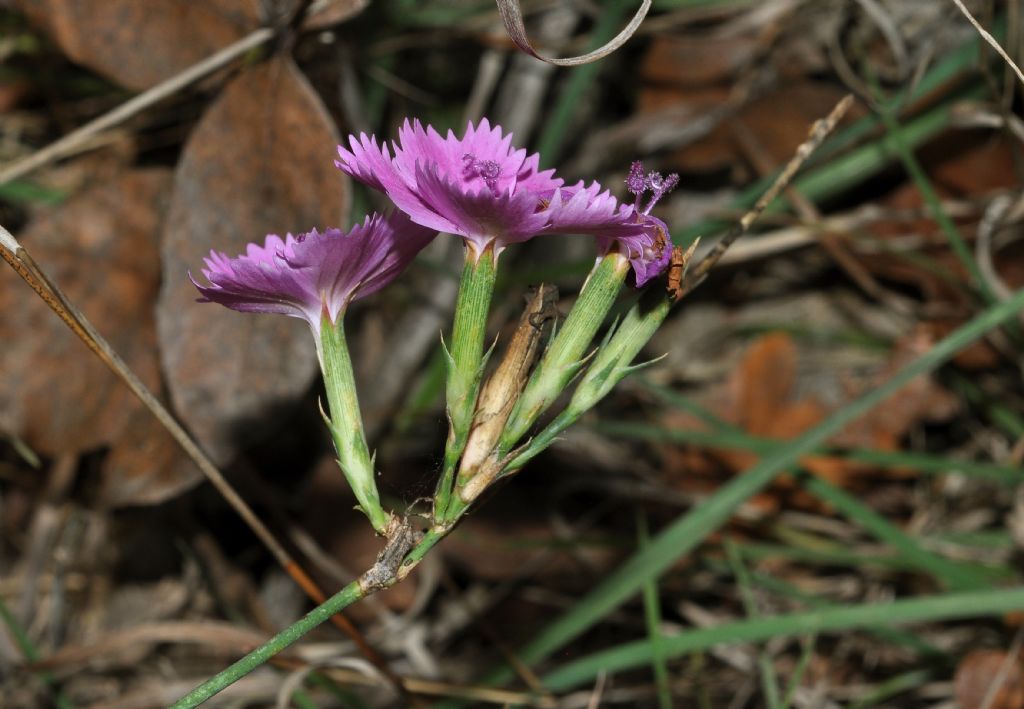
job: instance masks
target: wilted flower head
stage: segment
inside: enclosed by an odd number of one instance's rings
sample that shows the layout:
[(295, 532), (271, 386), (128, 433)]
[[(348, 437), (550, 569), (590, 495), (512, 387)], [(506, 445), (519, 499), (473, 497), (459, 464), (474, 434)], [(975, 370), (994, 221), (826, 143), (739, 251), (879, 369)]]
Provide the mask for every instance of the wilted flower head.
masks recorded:
[[(552, 220), (547, 229), (550, 233), (585, 233), (594, 235), (603, 254), (616, 247), (630, 259), (637, 288), (665, 271), (670, 261), (672, 244), (667, 227), (664, 222), (650, 214), (654, 205), (678, 184), (678, 175), (673, 174), (666, 178), (655, 172), (644, 174), (642, 163), (638, 161), (633, 163), (626, 182), (627, 190), (635, 196), (634, 204), (622, 204), (608, 191), (595, 182), (588, 186), (581, 183), (556, 190), (549, 208)], [(646, 205), (641, 204), (643, 195), (649, 191), (653, 194)]]
[(315, 334), (319, 334), (322, 313), (326, 310), (332, 322), (336, 322), (350, 302), (378, 291), (397, 277), (434, 235), (434, 231), (411, 222), (406, 215), (396, 212), (387, 217), (377, 214), (370, 216), (347, 232), (332, 228), (320, 233), (315, 230), (296, 236), (289, 234), (283, 239), (276, 235), (268, 235), (263, 245), (249, 243), (245, 254), (232, 258), (221, 252), (211, 251), (202, 272), (210, 285), (204, 285), (192, 279), (202, 296), (201, 302), (216, 302), (237, 311), (275, 313), (304, 318), (309, 322)]
[(336, 166), (354, 178), (385, 193), (416, 222), (436, 230), (461, 235), (478, 255), (490, 244), (496, 253), (509, 244), (524, 241), (542, 232), (551, 220), (541, 207), (564, 182), (553, 176), (554, 170), (539, 171), (539, 155), (513, 148), (511, 135), (503, 135), (500, 126), (491, 127), (486, 118), (475, 126), (470, 122), (462, 138), (458, 138), (450, 131), (444, 138), (430, 126), (424, 128), (419, 121), (406, 121), (399, 131), (399, 140), (390, 146), (364, 134), (349, 137), (349, 149), (339, 145)]

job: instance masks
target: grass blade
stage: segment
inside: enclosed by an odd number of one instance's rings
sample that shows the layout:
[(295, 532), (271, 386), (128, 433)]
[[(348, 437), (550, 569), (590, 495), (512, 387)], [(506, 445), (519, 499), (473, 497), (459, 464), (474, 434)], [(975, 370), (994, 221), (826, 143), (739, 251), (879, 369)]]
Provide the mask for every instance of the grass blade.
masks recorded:
[(909, 566), (928, 572), (951, 590), (969, 590), (991, 587), (992, 579), (984, 567), (953, 562), (923, 548), (915, 539), (847, 492), (822, 479), (809, 475), (802, 480), (804, 488), (819, 499), (831, 505), (850, 520), (881, 541), (897, 550)]
[[(869, 449), (842, 449), (814, 448), (812, 455), (833, 455), (849, 461), (885, 467), (905, 467), (924, 473), (936, 474), (957, 473), (984, 478), (1014, 486), (1024, 483), (1024, 471), (1017, 467), (954, 459), (930, 454), (900, 451), (885, 451)], [(788, 442), (759, 437), (736, 431), (715, 432), (687, 429), (667, 429), (644, 423), (624, 422), (620, 423), (602, 422), (594, 425), (594, 429), (605, 435), (640, 440), (682, 444), (690, 443), (713, 448), (745, 450), (763, 455), (786, 448)]]
[[(644, 583), (643, 590), (643, 596), (646, 626), (652, 650), (652, 665), (657, 689), (658, 703), (660, 709), (673, 709), (668, 669), (661, 649), (662, 635), (660, 627), (662, 617), (658, 592), (657, 579), (653, 578)], [(649, 541), (649, 533), (647, 520), (643, 510), (638, 508), (637, 513), (638, 545), (639, 549), (644, 549)]]
[[(820, 424), (782, 448), (768, 454), (755, 466), (729, 483), (695, 509), (680, 517), (652, 539), (649, 546), (629, 559), (601, 582), (569, 611), (549, 625), (518, 654), (526, 663), (538, 662), (580, 635), (637, 593), (647, 580), (664, 572), (676, 559), (692, 550), (729, 519), (734, 510), (773, 481), (779, 473), (794, 466), (801, 457), (811, 452), (848, 424), (866, 413), (918, 376), (933, 370), (990, 330), (1008, 320), (1024, 308), (1024, 289), (1006, 301), (990, 307), (935, 345), (932, 349), (903, 368), (887, 382), (837, 411)], [(490, 679), (505, 682), (513, 675), (504, 668)]]
[[(729, 623), (715, 627), (695, 630), (677, 636), (664, 639), (663, 649), (670, 658), (725, 644), (761, 641), (776, 637), (805, 635), (809, 633), (833, 632), (864, 628), (970, 618), (999, 614), (1024, 608), (1024, 588), (1014, 588), (950, 594), (941, 596), (844, 607)], [(587, 656), (563, 666), (543, 678), (546, 687), (554, 691), (563, 691), (590, 681), (601, 671), (612, 673), (650, 663), (650, 644), (646, 641), (638, 641)]]

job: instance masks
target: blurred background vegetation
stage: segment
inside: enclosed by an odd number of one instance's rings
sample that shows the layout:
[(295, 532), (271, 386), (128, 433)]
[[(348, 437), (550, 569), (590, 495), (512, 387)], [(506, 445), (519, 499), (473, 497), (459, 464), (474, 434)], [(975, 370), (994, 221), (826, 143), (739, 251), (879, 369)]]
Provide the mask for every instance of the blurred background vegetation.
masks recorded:
[[(996, 328), (986, 318), (1024, 287), (1020, 82), (950, 0), (658, 0), (633, 39), (603, 61), (559, 69), (517, 51), (489, 0), (318, 1), (293, 22), (287, 0), (8, 0), (0, 8), (0, 222), (17, 236), (153, 390), (157, 390), (272, 530), (328, 591), (368, 567), (379, 548), (344, 485), (318, 417), (314, 359), (301, 322), (264, 323), (196, 305), (186, 274), (211, 247), (234, 253), (269, 233), (348, 224), (384, 204), (333, 169), (334, 144), (350, 132), (392, 137), (406, 116), (456, 131), (486, 115), (570, 181), (597, 179), (620, 195), (631, 160), (682, 179), (657, 209), (677, 243), (710, 246), (761, 194), (818, 119), (848, 92), (857, 104), (787, 192), (671, 317), (646, 352), (659, 362), (625, 383), (586, 420), (475, 511), (407, 583), (353, 608), (350, 615), (410, 691), (427, 704), (465, 699), (474, 705), (720, 707), (1023, 707), (1021, 551), (1024, 540), (1024, 399), (1021, 318)], [(162, 707), (303, 613), (310, 602), (154, 420), (13, 273), (4, 268), (0, 289), (0, 705), (14, 707)], [(349, 320), (365, 415), (386, 495), (399, 510), (432, 493), (444, 443), (443, 370), (438, 333), (450, 323), (462, 245), (439, 237), (396, 286), (355, 308)], [(406, 706), (345, 636), (328, 626), (304, 641), (287, 663), (258, 671), (212, 701), (231, 706)], [(555, 282), (565, 314), (595, 258), (590, 238), (540, 238), (505, 253), (491, 326), (495, 336), (513, 327), (529, 284)], [(579, 54), (610, 39), (637, 9), (633, 0), (523, 2), (532, 40), (545, 55)], [(46, 159), (39, 150), (235, 42), (255, 38), (237, 57)], [(1024, 49), (1020, 0), (965, 3), (1015, 59)], [(888, 386), (867, 410), (864, 396)]]

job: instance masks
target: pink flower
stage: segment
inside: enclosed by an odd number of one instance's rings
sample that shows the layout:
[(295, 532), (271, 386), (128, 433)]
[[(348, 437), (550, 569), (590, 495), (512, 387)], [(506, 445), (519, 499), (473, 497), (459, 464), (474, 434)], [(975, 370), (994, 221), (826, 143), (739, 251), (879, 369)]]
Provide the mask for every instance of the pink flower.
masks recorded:
[(435, 230), (460, 235), (480, 255), (489, 244), (499, 253), (508, 244), (525, 241), (542, 232), (549, 223), (549, 216), (539, 208), (564, 182), (553, 176), (554, 170), (539, 171), (539, 155), (511, 147), (511, 135), (503, 135), (500, 126), (492, 128), (484, 118), (477, 127), (469, 124), (463, 137), (457, 139), (451, 131), (444, 138), (429, 125), (425, 130), (419, 121), (406, 121), (399, 131), (399, 141), (390, 146), (364, 134), (349, 137), (349, 149), (339, 145), (336, 166), (354, 178), (388, 195), (396, 205), (414, 221)]
[(413, 223), (402, 213), (396, 212), (389, 217), (373, 214), (347, 232), (332, 228), (320, 233), (315, 230), (296, 236), (289, 234), (283, 239), (276, 235), (268, 235), (263, 245), (249, 243), (245, 254), (232, 258), (221, 252), (211, 251), (202, 272), (210, 285), (204, 285), (192, 279), (203, 296), (200, 302), (216, 302), (235, 310), (246, 312), (277, 313), (307, 319), (315, 334), (320, 333), (321, 317), (325, 309), (332, 322), (337, 322), (350, 302), (378, 291), (397, 277), (434, 235), (434, 231)]
[(661, 182), (665, 185), (642, 211), (639, 204), (640, 193), (653, 188), (650, 180), (661, 177), (653, 173), (630, 184), (639, 189), (636, 205), (621, 204), (596, 182), (586, 187), (583, 182), (567, 188), (553, 170), (539, 171), (539, 156), (511, 146), (512, 135), (504, 135), (500, 126), (491, 127), (486, 118), (475, 126), (470, 123), (461, 139), (450, 132), (444, 137), (417, 121), (404, 121), (397, 142), (379, 144), (375, 136), (349, 136), (349, 147), (339, 146), (336, 166), (354, 178), (388, 195), (413, 221), (436, 230), (462, 236), (478, 256), (490, 245), (496, 254), (509, 245), (543, 234), (594, 234), (603, 253), (617, 245), (630, 257), (638, 286), (664, 271), (672, 248), (665, 223), (649, 215), (651, 206), (679, 180), (675, 175)]
[[(549, 233), (585, 233), (593, 235), (597, 239), (599, 250), (602, 254), (618, 247), (630, 260), (637, 288), (664, 272), (669, 263), (673, 246), (666, 223), (650, 214), (656, 203), (676, 186), (680, 178), (674, 174), (666, 178), (655, 172), (644, 174), (642, 163), (637, 161), (632, 164), (626, 183), (628, 191), (636, 196), (633, 204), (620, 204), (614, 196), (595, 182), (586, 187), (583, 183), (557, 190), (549, 207), (552, 222), (548, 227)], [(649, 191), (653, 194), (646, 206), (641, 206), (642, 196)]]

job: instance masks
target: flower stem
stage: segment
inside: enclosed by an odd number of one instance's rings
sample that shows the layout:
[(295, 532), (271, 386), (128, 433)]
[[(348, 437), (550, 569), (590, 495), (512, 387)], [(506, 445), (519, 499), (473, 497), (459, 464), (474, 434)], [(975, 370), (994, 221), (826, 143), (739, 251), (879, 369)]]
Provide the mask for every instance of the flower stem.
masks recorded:
[(192, 709), (262, 665), (346, 607), (379, 590), (389, 587), (402, 580), (416, 567), (426, 554), (454, 528), (454, 523), (434, 526), (413, 543), (413, 531), (407, 520), (392, 526), (388, 544), (378, 557), (377, 562), (358, 579), (349, 584), (294, 624), (283, 630), (265, 643), (187, 694), (172, 705), (171, 709)]
[(496, 274), (496, 256), (490, 246), (478, 255), (473, 247), (467, 244), (466, 259), (457, 300), (450, 349), (448, 353), (448, 373), (446, 390), (447, 412), (450, 426), (445, 452), (443, 471), (435, 494), (434, 515), (437, 520), (443, 519), (451, 498), (458, 461), (465, 447), (473, 419), (476, 400), (484, 364), (484, 347), (486, 327)]
[(537, 419), (555, 400), (579, 371), (586, 351), (615, 301), (629, 268), (629, 261), (616, 249), (603, 257), (594, 268), (569, 314), (548, 348), (522, 394), (506, 426), (499, 445), (502, 454), (511, 449)]
[(197, 687), (172, 705), (171, 709), (192, 709), (248, 674), (338, 612), (365, 596), (358, 581), (353, 581), (336, 594), (295, 623), (279, 633), (266, 643), (248, 654), (227, 668)]
[(321, 330), (318, 346), (330, 414), (330, 418), (325, 418), (335, 444), (339, 466), (356, 496), (359, 506), (369, 519), (375, 530), (381, 534), (386, 532), (391, 515), (382, 508), (374, 476), (373, 462), (368, 449), (360, 412), (354, 376), (341, 318), (334, 325), (325, 311), (321, 324)]

